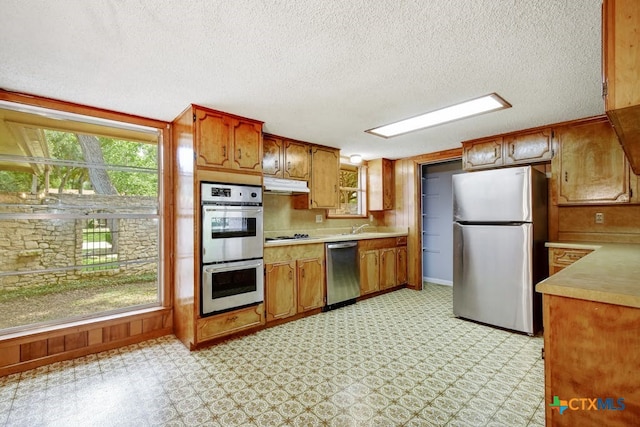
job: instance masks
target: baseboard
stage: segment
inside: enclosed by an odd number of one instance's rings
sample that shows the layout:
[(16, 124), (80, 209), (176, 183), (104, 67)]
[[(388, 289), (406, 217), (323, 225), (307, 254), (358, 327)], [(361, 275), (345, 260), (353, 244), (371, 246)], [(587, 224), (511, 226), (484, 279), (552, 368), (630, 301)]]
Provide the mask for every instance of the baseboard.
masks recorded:
[(423, 277), (423, 282), (425, 282), (442, 285), (448, 286), (452, 286), (453, 285), (452, 281), (444, 280), (435, 278)]

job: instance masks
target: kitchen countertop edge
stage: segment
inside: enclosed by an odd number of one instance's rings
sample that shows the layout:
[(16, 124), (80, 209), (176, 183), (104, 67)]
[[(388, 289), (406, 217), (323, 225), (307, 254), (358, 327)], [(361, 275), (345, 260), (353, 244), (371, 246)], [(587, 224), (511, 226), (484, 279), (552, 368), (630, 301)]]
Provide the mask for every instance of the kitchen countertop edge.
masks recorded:
[(321, 236), (314, 236), (302, 239), (293, 239), (264, 242), (264, 248), (274, 247), (295, 245), (312, 244), (332, 242), (352, 241), (357, 240), (402, 237), (407, 237), (408, 233), (405, 231), (400, 232), (375, 232), (351, 234), (344, 234)]
[(540, 282), (536, 286), (536, 291), (540, 293), (631, 307), (640, 308), (640, 244), (624, 243), (558, 242), (548, 242), (545, 246), (550, 247), (576, 249), (592, 249), (593, 251), (561, 271)]

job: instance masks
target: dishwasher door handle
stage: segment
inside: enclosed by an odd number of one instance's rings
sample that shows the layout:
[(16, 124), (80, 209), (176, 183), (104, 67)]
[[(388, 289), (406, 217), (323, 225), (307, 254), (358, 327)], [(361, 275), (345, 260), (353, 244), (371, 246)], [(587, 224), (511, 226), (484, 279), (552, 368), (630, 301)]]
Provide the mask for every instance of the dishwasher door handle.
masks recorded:
[(357, 246), (357, 242), (345, 242), (343, 243), (327, 244), (327, 248), (330, 249), (334, 249), (351, 248)]

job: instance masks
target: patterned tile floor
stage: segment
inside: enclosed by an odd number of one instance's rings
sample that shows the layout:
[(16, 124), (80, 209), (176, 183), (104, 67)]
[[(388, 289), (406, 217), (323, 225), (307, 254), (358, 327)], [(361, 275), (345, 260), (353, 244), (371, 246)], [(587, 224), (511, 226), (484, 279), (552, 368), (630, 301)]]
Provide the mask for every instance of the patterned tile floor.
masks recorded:
[(191, 353), (173, 335), (0, 378), (0, 425), (17, 426), (286, 426), (543, 426), (544, 422), (542, 339), (509, 332), (453, 318), (451, 306), (451, 288), (427, 284), (423, 293), (404, 289), (336, 310), (289, 323)]

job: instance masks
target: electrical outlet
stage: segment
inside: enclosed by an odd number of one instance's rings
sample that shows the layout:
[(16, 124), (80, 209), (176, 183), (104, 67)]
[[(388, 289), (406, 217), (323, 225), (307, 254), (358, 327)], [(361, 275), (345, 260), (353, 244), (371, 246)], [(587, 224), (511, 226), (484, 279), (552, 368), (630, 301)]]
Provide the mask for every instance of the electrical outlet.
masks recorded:
[(316, 215), (316, 223), (321, 223), (323, 222), (323, 218), (322, 215)]
[(595, 223), (599, 224), (603, 224), (604, 222), (604, 214), (599, 212), (597, 213), (595, 213)]

